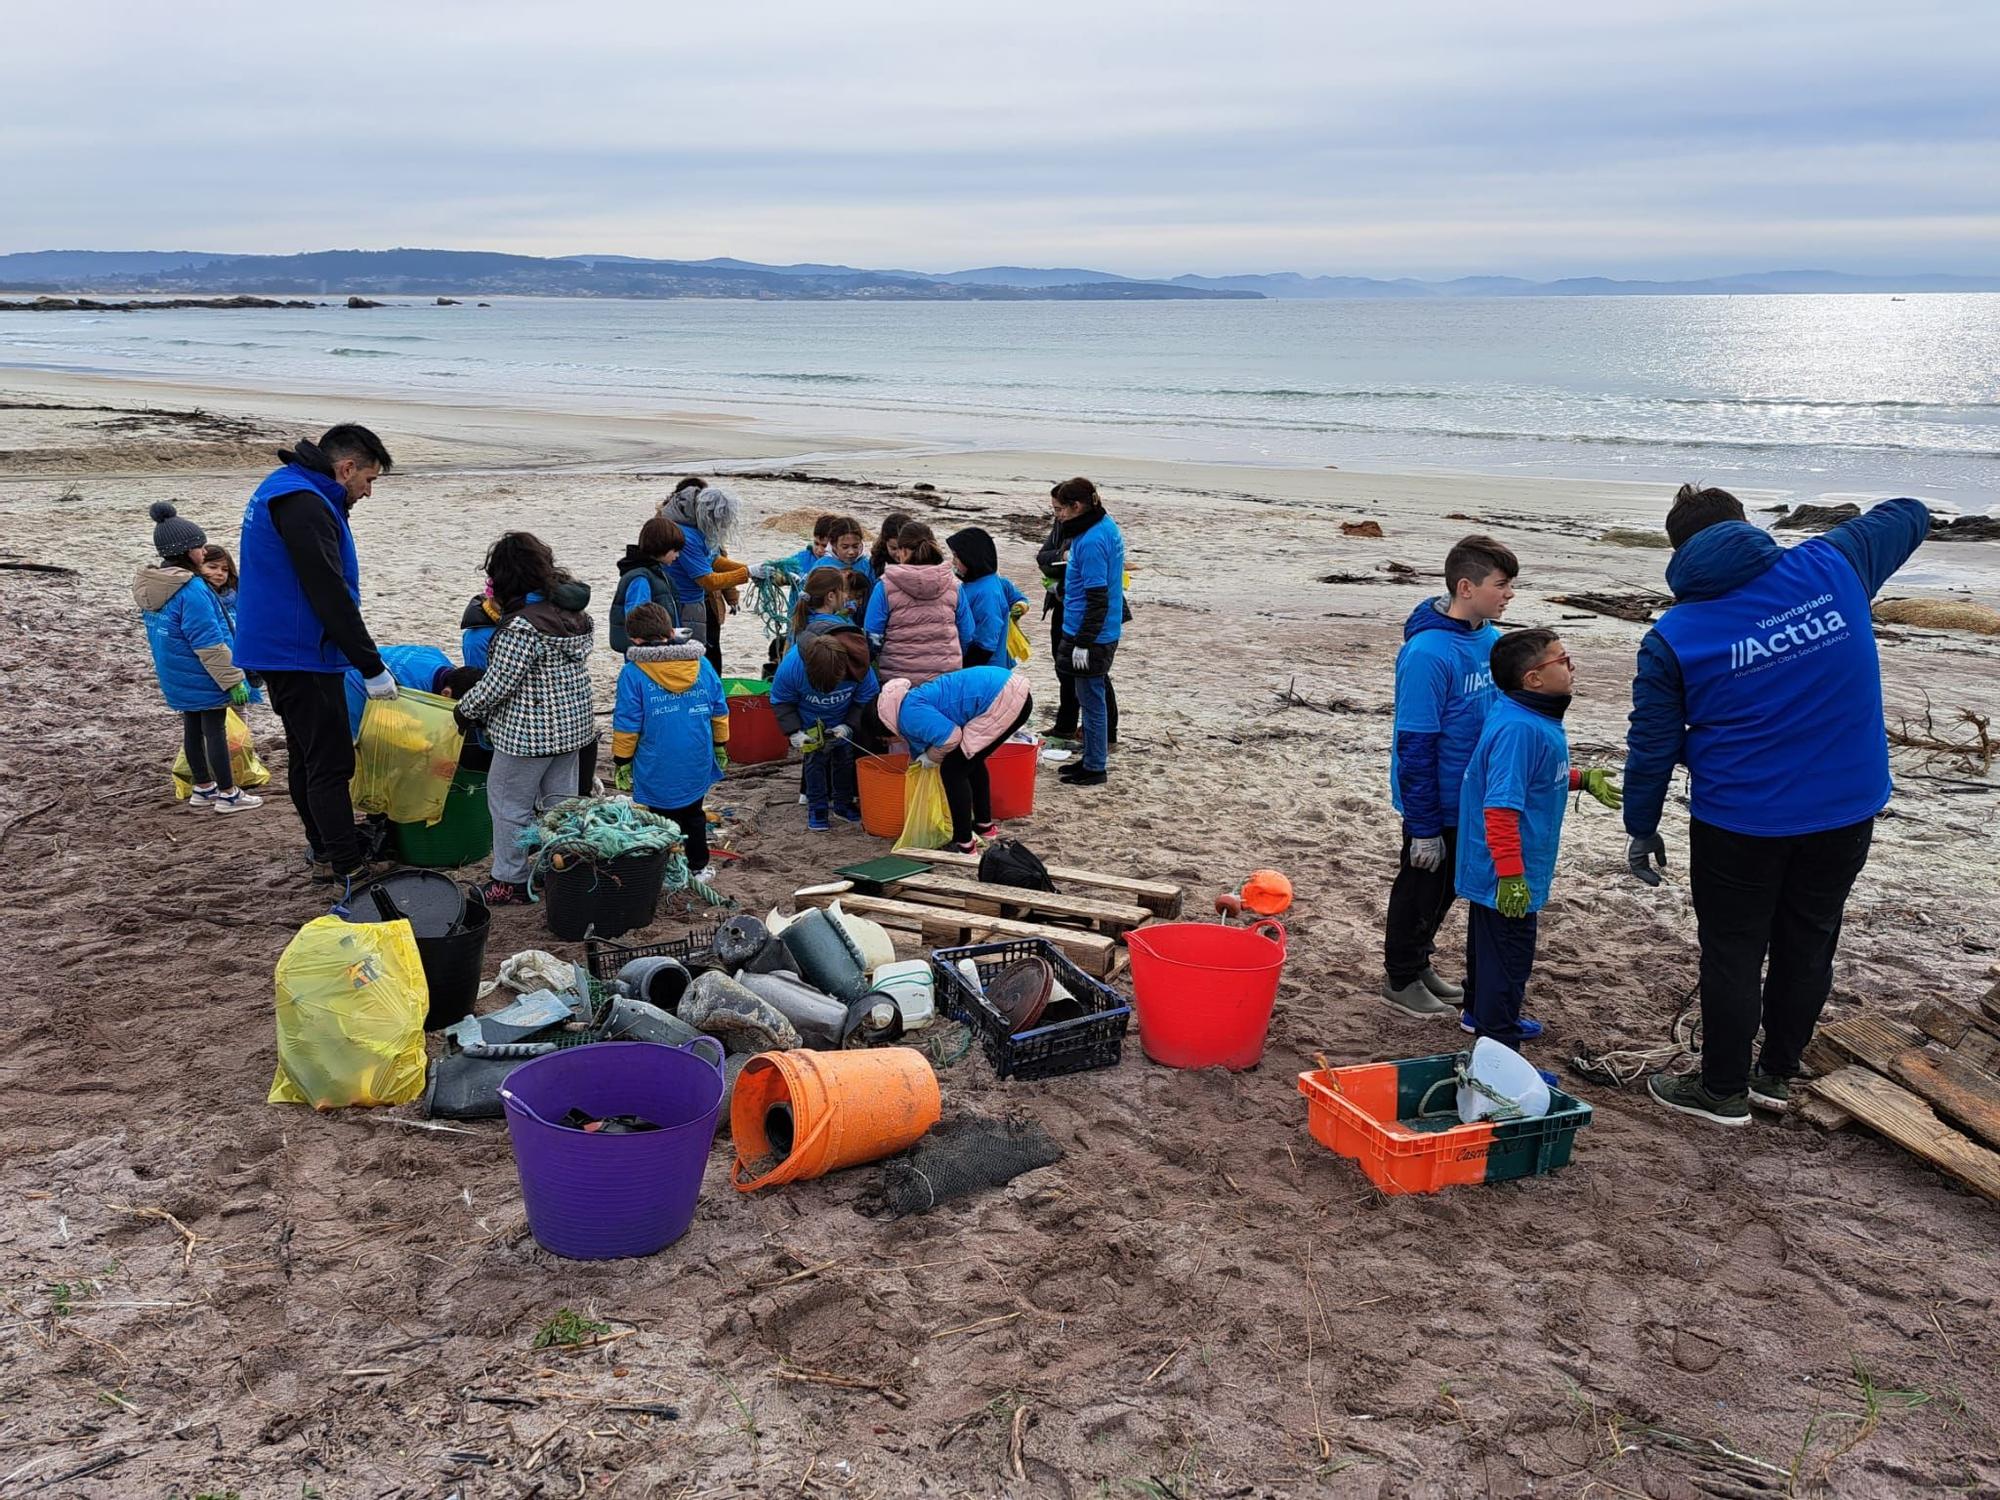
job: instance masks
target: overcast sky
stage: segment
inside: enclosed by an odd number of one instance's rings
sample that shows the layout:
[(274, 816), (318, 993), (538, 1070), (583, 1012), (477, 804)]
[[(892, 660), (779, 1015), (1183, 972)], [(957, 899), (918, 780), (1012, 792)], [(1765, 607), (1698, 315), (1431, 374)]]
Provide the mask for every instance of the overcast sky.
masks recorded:
[(58, 248), (287, 251), (400, 245), (846, 263), (937, 271), (1000, 263), (1085, 266), (1141, 275), (1285, 270), (1340, 274), (1682, 275), (1783, 268), (2000, 273), (2000, 11), (1989, 0), (1779, 3), (1695, 0), (1184, 4), (1168, 0), (1022, 0), (1006, 5), (749, 0), (699, 6), (643, 0), (346, 0), (337, 4), (10, 0), (0, 30), (0, 251)]

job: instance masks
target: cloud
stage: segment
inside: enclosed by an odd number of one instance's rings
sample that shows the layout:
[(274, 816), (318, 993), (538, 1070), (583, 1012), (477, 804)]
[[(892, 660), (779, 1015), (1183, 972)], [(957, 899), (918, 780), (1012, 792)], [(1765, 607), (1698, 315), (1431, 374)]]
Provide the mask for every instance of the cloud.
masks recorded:
[(1137, 274), (1284, 268), (1337, 273), (1689, 274), (1787, 264), (1981, 271), (2000, 269), (2000, 242), (1987, 211), (2000, 132), (2000, 29), (1964, 4), (1549, 3), (1510, 8), (1431, 0), (1380, 10), (1319, 0), (1232, 7), (1130, 1), (923, 9), (864, 0), (840, 8), (774, 0), (725, 8), (359, 0), (340, 11), (191, 2), (140, 24), (126, 5), (40, 5), (0, 53), (0, 249), (185, 247), (267, 251), (400, 244), (893, 264), (932, 269), (998, 261), (1091, 262)]

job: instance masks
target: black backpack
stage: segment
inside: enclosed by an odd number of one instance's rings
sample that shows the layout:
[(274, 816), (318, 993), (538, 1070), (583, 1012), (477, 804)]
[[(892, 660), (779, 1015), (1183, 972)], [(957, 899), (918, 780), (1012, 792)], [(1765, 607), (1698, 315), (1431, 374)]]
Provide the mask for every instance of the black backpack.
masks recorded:
[(989, 845), (981, 855), (976, 874), (981, 881), (1055, 893), (1057, 889), (1042, 860), (1021, 842), (1011, 839), (1000, 839)]

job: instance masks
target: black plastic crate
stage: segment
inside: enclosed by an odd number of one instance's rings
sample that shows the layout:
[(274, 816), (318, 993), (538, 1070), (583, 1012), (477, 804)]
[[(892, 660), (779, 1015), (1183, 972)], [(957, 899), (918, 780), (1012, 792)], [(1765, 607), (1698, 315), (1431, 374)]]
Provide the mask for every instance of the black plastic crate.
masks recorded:
[[(1045, 939), (1035, 938), (934, 950), (930, 956), (942, 1008), (974, 1027), (999, 1078), (1042, 1079), (1118, 1065), (1132, 1012), (1130, 1004), (1103, 983), (1084, 974), (1059, 947)], [(967, 984), (955, 965), (971, 958), (984, 986), (999, 970), (1026, 957), (1040, 957), (1051, 963), (1056, 979), (1089, 1013), (1018, 1034), (1009, 1034), (1008, 1023)]]
[(712, 948), (719, 926), (696, 931), (679, 938), (644, 944), (628, 944), (609, 939), (589, 938), (586, 944), (586, 967), (591, 978), (608, 984), (628, 962), (645, 957), (672, 957), (685, 962), (689, 957)]

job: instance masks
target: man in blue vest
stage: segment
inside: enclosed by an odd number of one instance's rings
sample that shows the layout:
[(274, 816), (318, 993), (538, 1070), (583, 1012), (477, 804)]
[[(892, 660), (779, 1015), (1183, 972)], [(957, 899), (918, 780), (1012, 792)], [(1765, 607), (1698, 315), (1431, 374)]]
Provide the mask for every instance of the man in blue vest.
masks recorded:
[[(1649, 1094), (1666, 1107), (1725, 1127), (1748, 1125), (1751, 1105), (1782, 1111), (1830, 989), (1846, 898), (1868, 855), (1874, 819), (1892, 794), (1879, 665), (1871, 624), (1870, 600), (1928, 535), (1929, 512), (1915, 499), (1895, 499), (1788, 550), (1746, 519), (1740, 502), (1726, 491), (1682, 486), (1665, 522), (1674, 553), (1666, 573), (1676, 601), (1641, 644), (1628, 739), (1624, 814), (1632, 874), (1654, 886), (1667, 859), (1658, 826), (1674, 764), (1690, 769), (1690, 882), (1701, 948), (1702, 1062), (1699, 1074), (1651, 1077)], [(1765, 1041), (1753, 1067), (1752, 1050), (1761, 1021)]]
[(240, 576), (236, 662), (264, 676), (271, 702), (287, 733), (289, 791), (307, 836), (314, 880), (355, 884), (371, 876), (348, 791), (355, 764), (343, 683), (350, 666), (361, 673), (368, 698), (393, 698), (398, 692), (360, 612), (359, 566), (348, 513), (393, 461), (379, 438), (365, 427), (345, 423), (278, 455), (285, 463), (260, 483), (245, 509), (238, 558)]

